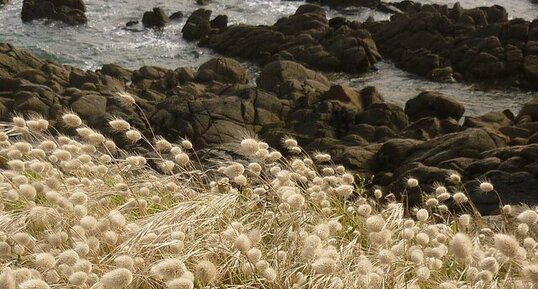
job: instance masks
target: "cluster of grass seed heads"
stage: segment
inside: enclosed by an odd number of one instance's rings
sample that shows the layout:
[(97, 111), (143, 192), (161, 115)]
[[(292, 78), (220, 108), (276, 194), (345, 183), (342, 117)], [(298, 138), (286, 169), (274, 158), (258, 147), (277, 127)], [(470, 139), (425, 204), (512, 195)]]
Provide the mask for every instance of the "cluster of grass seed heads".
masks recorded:
[[(0, 133), (0, 155), (3, 159), (0, 179), (0, 288), (12, 289), (83, 288), (158, 288), (181, 289), (204, 288), (332, 288), (441, 288), (445, 289), (490, 288), (535, 288), (538, 282), (537, 209), (501, 203), (499, 217), (482, 217), (477, 211), (458, 174), (448, 175), (446, 184), (433, 184), (432, 191), (422, 191), (418, 178), (408, 177), (405, 189), (421, 191), (421, 201), (415, 208), (399, 202), (396, 193), (377, 189), (371, 195), (356, 181), (358, 176), (333, 162), (330, 154), (314, 151), (311, 156), (292, 138), (283, 138), (282, 143), (289, 158), (256, 138), (246, 138), (240, 142), (237, 153), (243, 157), (204, 171), (191, 142), (183, 138), (176, 143), (161, 137), (148, 138), (126, 121), (119, 118), (110, 119), (108, 131), (155, 150), (152, 155), (138, 155), (120, 149), (106, 135), (86, 126), (76, 113), (68, 112), (61, 117), (61, 126), (76, 133), (72, 135), (52, 135), (49, 123), (36, 116), (27, 119), (17, 115), (6, 130)], [(477, 190), (487, 194), (495, 193), (494, 180), (479, 182)], [(126, 92), (118, 96), (125, 105), (136, 105), (135, 98)]]

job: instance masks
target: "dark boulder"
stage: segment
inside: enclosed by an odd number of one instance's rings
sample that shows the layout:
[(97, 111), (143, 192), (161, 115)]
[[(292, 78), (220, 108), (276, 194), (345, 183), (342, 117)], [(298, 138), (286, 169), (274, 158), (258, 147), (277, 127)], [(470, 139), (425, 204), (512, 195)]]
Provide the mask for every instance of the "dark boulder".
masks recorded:
[(192, 13), (188, 18), (186, 23), (182, 29), (183, 38), (187, 40), (194, 40), (202, 38), (206, 36), (212, 32), (210, 21), (210, 16), (211, 18), (212, 11), (201, 8)]
[(399, 131), (406, 127), (409, 123), (407, 115), (404, 112), (402, 108), (394, 104), (388, 103), (374, 103), (368, 107), (368, 109), (357, 115), (356, 120), (357, 123), (368, 124), (375, 126), (386, 126), (394, 131)]
[(430, 116), (442, 119), (448, 118), (450, 117), (458, 120), (463, 116), (465, 109), (462, 103), (455, 99), (437, 92), (425, 91), (405, 103), (405, 112), (412, 122), (421, 118)]
[(144, 27), (152, 28), (156, 27), (157, 28), (161, 28), (165, 26), (170, 22), (170, 18), (169, 17), (164, 10), (158, 7), (154, 8), (153, 7), (153, 11), (148, 11), (144, 13), (142, 21)]
[(493, 185), (496, 192), (484, 193), (479, 188), (480, 182), (475, 180), (466, 182), (465, 185), (466, 190), (477, 207), (483, 213), (498, 213), (500, 203), (505, 204), (516, 204), (514, 205), (524, 204), (532, 207), (538, 204), (538, 179), (531, 173), (522, 171), (516, 172), (507, 172), (499, 170), (492, 170), (482, 175), (480, 179), (489, 180)]

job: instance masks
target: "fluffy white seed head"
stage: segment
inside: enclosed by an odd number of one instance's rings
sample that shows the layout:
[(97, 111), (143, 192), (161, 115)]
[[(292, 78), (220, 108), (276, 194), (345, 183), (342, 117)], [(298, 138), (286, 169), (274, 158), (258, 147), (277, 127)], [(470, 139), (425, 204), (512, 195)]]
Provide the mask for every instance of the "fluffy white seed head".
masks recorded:
[(0, 275), (0, 288), (11, 289), (16, 289), (16, 282), (15, 275), (12, 270), (12, 269), (8, 267), (9, 268), (4, 269), (2, 273)]
[(461, 233), (457, 233), (453, 238), (450, 243), (450, 248), (452, 253), (456, 258), (458, 260), (463, 263), (467, 263), (472, 261), (472, 257), (473, 247), (471, 240), (467, 234)]
[(262, 276), (269, 282), (273, 282), (275, 281), (277, 277), (277, 273), (275, 269), (269, 267), (262, 271)]
[(194, 285), (192, 281), (186, 278), (185, 278), (181, 277), (183, 278), (178, 278), (171, 280), (166, 283), (166, 285), (168, 289), (193, 289), (194, 287)]
[(170, 280), (178, 278), (182, 276), (187, 270), (186, 266), (181, 260), (173, 258), (168, 258), (170, 259), (165, 259), (156, 264), (152, 266), (151, 271), (152, 275), (160, 279), (166, 280)]
[(468, 198), (464, 193), (460, 192), (456, 192), (452, 197), (454, 201), (458, 204), (462, 204), (467, 202), (468, 200)]
[(79, 271), (74, 273), (69, 276), (68, 280), (69, 284), (71, 284), (75, 286), (82, 286), (87, 281), (88, 277), (88, 275), (84, 272)]
[(429, 212), (425, 209), (419, 209), (416, 214), (417, 219), (422, 222), (424, 222), (428, 220), (429, 216)]
[(128, 286), (132, 282), (133, 278), (132, 272), (130, 270), (123, 268), (119, 268), (106, 273), (101, 277), (100, 282), (107, 288), (124, 288)]
[(218, 273), (217, 270), (216, 266), (210, 261), (205, 260), (207, 261), (203, 261), (199, 262), (196, 266), (195, 273), (197, 279), (203, 284), (207, 284), (213, 282), (216, 278)]
[(337, 268), (337, 264), (335, 260), (331, 258), (327, 257), (322, 257), (318, 259), (311, 265), (313, 269), (316, 273), (324, 275), (329, 275), (335, 272)]
[(523, 267), (522, 271), (524, 276), (528, 279), (529, 282), (536, 284), (538, 284), (538, 263), (532, 263), (534, 264), (529, 264)]
[(137, 142), (142, 138), (142, 134), (137, 130), (133, 129), (126, 131), (125, 135), (130, 142), (132, 143), (136, 143)]
[(230, 178), (234, 178), (243, 174), (244, 172), (244, 167), (242, 164), (238, 163), (235, 163), (228, 166), (224, 169), (224, 173), (226, 176)]
[(118, 99), (120, 102), (128, 106), (133, 105), (136, 103), (135, 99), (129, 92), (125, 91), (122, 91), (117, 93)]
[(515, 237), (510, 235), (504, 234), (495, 234), (494, 239), (494, 244), (496, 249), (498, 250), (507, 257), (512, 258), (516, 257), (518, 253), (519, 248), (519, 243)]
[(241, 144), (241, 151), (246, 155), (250, 156), (255, 155), (259, 148), (259, 145), (257, 140), (251, 138), (247, 138), (247, 139), (242, 140), (240, 144)]
[(479, 187), (482, 192), (487, 193), (493, 191), (494, 189), (493, 185), (489, 182), (488, 182), (485, 181), (480, 183)]
[(127, 131), (131, 129), (131, 126), (127, 121), (117, 118), (116, 119), (110, 120), (108, 123), (112, 131), (117, 132), (123, 132)]
[(49, 253), (40, 253), (35, 255), (35, 265), (36, 267), (41, 269), (46, 270), (54, 268), (56, 264), (56, 260), (54, 256)]
[(82, 121), (80, 117), (74, 113), (66, 113), (62, 116), (62, 120), (64, 124), (68, 127), (74, 128), (78, 127), (82, 125)]
[(19, 288), (22, 289), (48, 289), (50, 288), (48, 284), (44, 281), (39, 279), (29, 279), (31, 280), (27, 280), (19, 284)]
[(289, 149), (294, 148), (292, 147), (296, 147), (298, 146), (298, 142), (294, 139), (292, 138), (287, 137), (289, 138), (285, 138), (283, 141), (284, 146)]
[(538, 221), (538, 214), (536, 211), (532, 210), (529, 209), (524, 211), (517, 216), (517, 220), (522, 223), (524, 223), (530, 226), (536, 224)]
[(377, 215), (373, 215), (373, 216), (368, 217), (366, 221), (367, 230), (370, 232), (378, 232), (382, 230), (383, 229), (385, 225), (385, 221), (381, 216)]
[(413, 188), (418, 186), (419, 184), (418, 180), (414, 178), (408, 178), (407, 182), (407, 186), (410, 188)]
[(245, 253), (251, 248), (252, 244), (252, 243), (248, 235), (244, 234), (240, 234), (236, 239), (234, 243), (234, 247), (238, 250), (243, 253)]

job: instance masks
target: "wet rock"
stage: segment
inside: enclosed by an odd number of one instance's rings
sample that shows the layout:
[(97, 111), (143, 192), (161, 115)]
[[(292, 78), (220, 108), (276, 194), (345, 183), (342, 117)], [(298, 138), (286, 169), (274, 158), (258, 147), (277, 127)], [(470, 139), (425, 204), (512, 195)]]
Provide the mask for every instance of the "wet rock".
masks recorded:
[(177, 21), (181, 20), (184, 16), (183, 12), (181, 11), (175, 11), (177, 12), (173, 12), (169, 17), (170, 21)]
[(228, 16), (224, 15), (217, 15), (214, 19), (210, 21), (210, 24), (211, 28), (222, 30), (228, 27)]
[(164, 10), (158, 7), (154, 7), (152, 11), (148, 11), (144, 13), (142, 21), (144, 27), (151, 28), (161, 28), (165, 26), (170, 22), (170, 18), (169, 17)]
[(451, 97), (435, 92), (427, 91), (421, 93), (415, 97), (406, 102), (405, 107), (405, 112), (412, 122), (421, 118), (431, 116), (443, 119), (451, 117), (458, 120), (463, 116), (465, 109), (462, 103)]
[(405, 13), (395, 15), (388, 21), (362, 23), (373, 35), (380, 50), (400, 68), (421, 75), (429, 77), (433, 80), (445, 82), (464, 81), (482, 83), (495, 86), (516, 86), (528, 89), (537, 89), (538, 65), (538, 51), (530, 35), (537, 35), (529, 21), (518, 19), (508, 20), (506, 10), (500, 6), (482, 7), (464, 10), (457, 2), (451, 9), (444, 5), (418, 5), (401, 3), (397, 5)]
[[(308, 66), (328, 71), (365, 72), (373, 68), (374, 63), (382, 58), (369, 32), (361, 28), (357, 23), (347, 22), (337, 28), (330, 26), (324, 9), (316, 5), (306, 4), (299, 7), (292, 16), (281, 18), (274, 26), (266, 26), (236, 25), (203, 34), (209, 36), (200, 41), (198, 45), (211, 48), (226, 55), (235, 56), (256, 60), (260, 65), (265, 65), (275, 60), (289, 60), (299, 62)], [(221, 27), (214, 24), (210, 27)], [(200, 12), (194, 12), (192, 17)], [(189, 29), (195, 27), (190, 24)]]
[(88, 23), (85, 14), (86, 9), (83, 0), (52, 0), (48, 1), (30, 0), (24, 0), (22, 8), (21, 17), (24, 22), (30, 21), (43, 18), (62, 21), (70, 25), (78, 25)]
[(352, 6), (361, 7), (376, 8), (381, 5), (381, 1), (379, 0), (307, 0), (307, 2), (314, 3), (318, 3), (324, 5), (328, 5), (332, 7), (347, 7)]
[(196, 75), (196, 80), (201, 82), (205, 82), (218, 81), (224, 83), (248, 83), (248, 79), (246, 73), (246, 71), (242, 65), (234, 59), (222, 57), (214, 58), (208, 61), (200, 66)]
[(187, 40), (194, 40), (202, 38), (206, 36), (212, 32), (210, 21), (210, 16), (211, 18), (212, 11), (201, 8), (192, 13), (187, 20), (187, 21), (182, 30), (183, 38)]

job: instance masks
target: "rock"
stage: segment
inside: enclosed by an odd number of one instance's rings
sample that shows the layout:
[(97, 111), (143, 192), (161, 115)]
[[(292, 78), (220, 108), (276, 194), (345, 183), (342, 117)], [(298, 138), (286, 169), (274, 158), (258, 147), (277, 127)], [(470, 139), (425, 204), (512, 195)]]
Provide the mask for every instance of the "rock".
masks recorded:
[[(198, 45), (211, 48), (226, 55), (240, 57), (254, 60), (262, 66), (276, 60), (288, 60), (297, 62), (325, 71), (341, 71), (353, 73), (361, 73), (371, 70), (375, 62), (382, 58), (369, 32), (361, 28), (357, 23), (349, 22), (335, 30), (330, 26), (324, 9), (316, 5), (306, 4), (299, 7), (293, 15), (279, 19), (273, 26), (235, 25), (228, 27), (226, 21), (218, 21), (219, 17), (215, 18), (209, 26), (213, 29), (191, 39), (201, 39)], [(195, 29), (195, 25), (185, 25), (184, 31)], [(206, 26), (209, 17), (202, 21)], [(196, 11), (191, 17), (195, 16)]]
[(214, 19), (210, 21), (210, 24), (211, 28), (219, 29), (221, 30), (227, 28), (228, 24), (228, 16), (224, 15), (217, 15)]
[[(393, 181), (387, 186), (386, 191), (391, 192), (398, 196), (398, 200), (402, 200), (407, 203), (411, 207), (422, 201), (423, 192), (431, 192), (435, 190), (435, 184), (445, 184), (448, 176), (453, 173), (453, 171), (436, 167), (424, 165), (416, 162), (412, 162), (400, 167), (395, 173), (397, 176), (393, 178)], [(419, 180), (420, 187), (410, 188), (406, 187), (406, 179), (413, 177)]]
[(24, 0), (21, 15), (22, 20), (25, 22), (44, 18), (62, 21), (70, 25), (78, 25), (88, 23), (85, 14), (86, 9), (83, 0), (52, 0), (48, 1), (32, 0)]
[(140, 22), (137, 20), (130, 20), (132, 21), (128, 21), (125, 26), (128, 27), (130, 27), (138, 25)]
[(381, 170), (389, 170), (394, 169), (400, 166), (405, 159), (415, 150), (418, 144), (423, 142), (419, 140), (409, 139), (393, 139), (384, 143), (376, 154), (376, 160), (377, 168)]
[(88, 95), (84, 95), (79, 98), (71, 104), (71, 109), (79, 115), (84, 118), (95, 118), (102, 117), (106, 112), (107, 100), (104, 96), (98, 95), (94, 95), (90, 94)]
[(490, 112), (478, 117), (471, 117), (469, 116), (465, 117), (464, 126), (467, 127), (489, 127), (497, 129), (501, 127), (511, 125), (512, 121), (507, 115), (502, 112)]
[(224, 83), (248, 83), (246, 71), (242, 65), (234, 59), (222, 57), (214, 58), (206, 62), (200, 66), (196, 75), (196, 80), (201, 82), (205, 82), (218, 81)]
[(507, 142), (506, 138), (490, 130), (478, 128), (471, 128), (463, 131), (444, 135), (425, 142), (419, 145), (416, 150), (406, 161), (411, 162), (419, 162), (429, 166), (434, 166), (444, 161), (460, 157), (475, 157), (484, 151), (505, 147)]
[(393, 15), (389, 21), (367, 22), (362, 24), (373, 36), (379, 49), (399, 67), (407, 71), (431, 78), (436, 81), (446, 82), (463, 81), (481, 83), (498, 87), (516, 86), (526, 89), (538, 90), (538, 46), (533, 43), (538, 37), (538, 27), (535, 29), (531, 22), (518, 18), (509, 20), (505, 9), (499, 6), (483, 7), (463, 9), (460, 4), (448, 9), (446, 5), (425, 5), (406, 3), (396, 4), (404, 13)]
[(341, 163), (352, 169), (356, 170), (360, 172), (366, 172), (371, 171), (374, 165), (374, 158), (375, 154), (376, 153), (362, 147), (346, 147), (338, 160), (340, 164)]
[(168, 16), (164, 11), (164, 10), (158, 7), (154, 7), (152, 11), (148, 11), (144, 13), (142, 21), (144, 27), (151, 28), (158, 27), (156, 28), (161, 28), (165, 26), (170, 22), (170, 18)]
[(24, 91), (18, 91), (14, 96), (16, 100), (15, 103), (15, 111), (23, 113), (36, 113), (45, 117), (49, 117), (50, 107), (40, 98), (38, 94), (34, 92), (35, 93)]
[(256, 81), (258, 87), (266, 90), (275, 92), (278, 91), (279, 86), (288, 81), (295, 80), (302, 82), (312, 81), (320, 84), (328, 89), (330, 84), (328, 79), (323, 74), (306, 68), (300, 64), (290, 61), (275, 61), (265, 65)]
[(170, 21), (177, 21), (181, 20), (184, 16), (183, 12), (179, 11), (175, 12), (173, 12), (169, 17)]
[(524, 60), (523, 65), (523, 70), (525, 74), (525, 75), (529, 80), (532, 83), (536, 83), (538, 80), (538, 55), (527, 55)]
[(519, 124), (522, 123), (538, 121), (538, 98), (533, 98), (523, 106), (516, 118), (515, 122)]
[(376, 8), (381, 5), (381, 1), (379, 0), (307, 0), (307, 2), (314, 3), (319, 3), (323, 5), (328, 5), (332, 7), (341, 7), (339, 8), (352, 6), (361, 7)]
[(503, 133), (505, 135), (513, 139), (514, 138), (528, 138), (530, 135), (530, 131), (527, 129), (514, 126), (507, 126), (499, 128), (499, 131)]
[(210, 18), (213, 11), (200, 8), (192, 13), (187, 20), (187, 21), (182, 30), (183, 38), (187, 40), (194, 40), (202, 38), (208, 35), (212, 30), (210, 23)]
[(407, 51), (399, 63), (399, 66), (408, 71), (422, 75), (426, 75), (433, 74), (433, 70), (440, 68), (440, 61), (438, 55), (433, 53), (426, 49), (421, 49), (417, 51)]
[(465, 109), (462, 103), (453, 98), (437, 92), (425, 91), (405, 103), (405, 112), (409, 117), (410, 120), (414, 121), (424, 117), (431, 116), (443, 119), (451, 117), (458, 120), (463, 116)]
[(408, 118), (404, 112), (402, 108), (394, 104), (386, 103), (374, 103), (368, 107), (368, 109), (364, 111), (357, 115), (356, 119), (357, 123), (367, 124), (375, 126), (386, 126), (394, 131), (398, 131), (404, 128), (408, 125)]
[(464, 174), (467, 178), (473, 178), (488, 171), (497, 169), (500, 165), (502, 161), (502, 160), (497, 157), (489, 157), (475, 161), (468, 166), (465, 171)]
[[(479, 190), (479, 181), (469, 181), (465, 183), (465, 188), (474, 203), (481, 213), (488, 214), (494, 213), (498, 210), (500, 201), (504, 204), (510, 204), (517, 205), (522, 203), (531, 207), (538, 204), (538, 196), (530, 192), (535, 192), (538, 185), (538, 179), (530, 173), (521, 171), (512, 173), (498, 170), (492, 170), (481, 176), (480, 179), (486, 179), (491, 181), (497, 193), (491, 193), (485, 194)], [(496, 196), (499, 195), (501, 200)]]
[(104, 74), (109, 75), (116, 78), (121, 79), (125, 81), (129, 81), (130, 80), (133, 72), (120, 66), (115, 64), (106, 64), (102, 66), (101, 71)]

